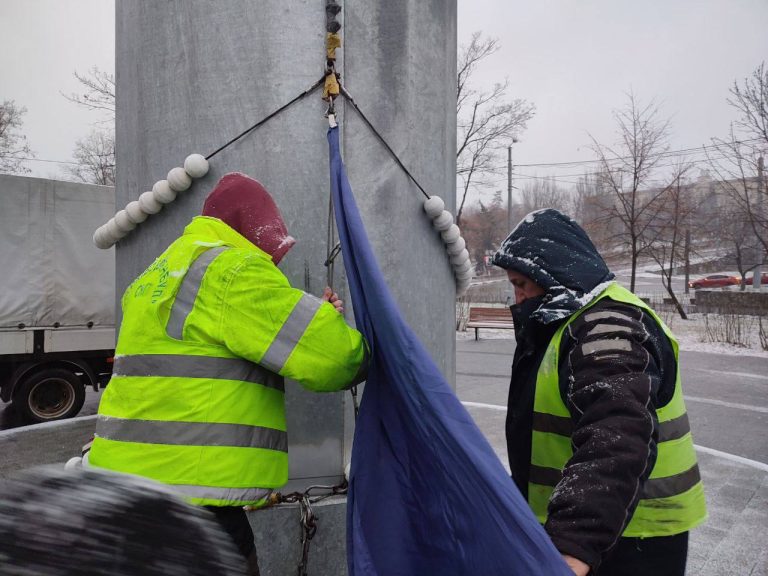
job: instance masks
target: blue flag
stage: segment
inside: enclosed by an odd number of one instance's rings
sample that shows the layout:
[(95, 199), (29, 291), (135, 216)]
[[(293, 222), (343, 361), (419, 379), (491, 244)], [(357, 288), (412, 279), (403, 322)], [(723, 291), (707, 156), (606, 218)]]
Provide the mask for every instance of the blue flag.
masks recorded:
[(426, 349), (404, 321), (381, 273), (370, 245), (346, 175), (339, 148), (339, 129), (333, 127), (329, 132), (331, 183), (336, 219), (358, 329), (363, 333), (371, 346), (372, 360), (355, 430), (348, 497), (347, 540), (349, 576), (449, 576), (572, 575), (492, 449), (437, 368)]

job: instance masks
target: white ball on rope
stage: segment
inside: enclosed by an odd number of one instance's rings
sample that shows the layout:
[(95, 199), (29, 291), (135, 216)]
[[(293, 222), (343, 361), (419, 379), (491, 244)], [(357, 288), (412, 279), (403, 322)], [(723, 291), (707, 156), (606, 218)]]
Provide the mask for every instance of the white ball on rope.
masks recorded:
[(449, 256), (454, 256), (464, 250), (466, 246), (466, 242), (463, 237), (460, 236), (456, 241), (450, 244), (445, 248)]
[(460, 263), (453, 266), (456, 274), (458, 275), (466, 271), (471, 270), (472, 266), (471, 262), (467, 259)]
[(469, 253), (466, 248), (450, 258), (451, 264), (454, 266), (458, 266), (469, 260)]
[(206, 175), (209, 170), (209, 164), (203, 155), (195, 153), (189, 155), (184, 162), (184, 171), (192, 178), (200, 178)]
[(445, 207), (444, 201), (438, 196), (432, 196), (424, 201), (424, 209), (428, 216), (433, 219), (441, 214)]
[(433, 221), (433, 225), (435, 229), (441, 232), (448, 229), (453, 223), (453, 217), (451, 213), (447, 210), (443, 210)]
[(113, 245), (119, 240), (119, 234), (116, 228), (117, 227), (113, 228), (107, 225), (110, 222), (108, 222), (101, 226), (103, 242), (106, 243), (107, 247), (111, 247)]
[(105, 231), (104, 226), (101, 226), (95, 230), (93, 236), (93, 242), (96, 247), (100, 249), (108, 249), (112, 244), (107, 236), (106, 229)]
[(192, 179), (182, 167), (175, 167), (168, 172), (166, 181), (171, 190), (178, 192), (182, 192), (188, 189), (192, 183)]
[(119, 230), (124, 234), (126, 234), (131, 231), (136, 227), (135, 223), (131, 221), (126, 211), (124, 209), (117, 212), (114, 217), (115, 222)]
[(153, 191), (146, 191), (140, 195), (138, 202), (143, 212), (149, 215), (158, 213), (162, 208), (162, 204), (156, 200)]
[(140, 203), (136, 200), (130, 202), (126, 205), (125, 210), (130, 220), (135, 224), (139, 224), (147, 219), (148, 215), (142, 208)]
[(472, 270), (470, 269), (459, 272), (456, 273), (456, 277), (457, 281), (461, 282), (465, 281), (469, 281), (473, 278), (474, 274)]
[(107, 236), (113, 245), (118, 241), (123, 238), (125, 234), (120, 230), (115, 221), (114, 216), (104, 225), (106, 232)]
[(159, 180), (154, 185), (152, 189), (152, 194), (155, 200), (161, 204), (167, 204), (176, 199), (177, 192), (170, 187), (167, 180)]
[(461, 236), (460, 228), (455, 224), (451, 224), (449, 228), (441, 232), (441, 236), (445, 244), (449, 245), (456, 242)]

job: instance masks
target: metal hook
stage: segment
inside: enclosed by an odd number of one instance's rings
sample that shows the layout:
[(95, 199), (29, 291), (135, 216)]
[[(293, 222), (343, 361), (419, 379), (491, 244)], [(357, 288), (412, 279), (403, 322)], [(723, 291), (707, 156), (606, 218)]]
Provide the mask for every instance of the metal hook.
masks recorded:
[(337, 256), (341, 250), (341, 246), (338, 242), (335, 247), (330, 251), (328, 258), (324, 263), (324, 266), (328, 266), (332, 264)]

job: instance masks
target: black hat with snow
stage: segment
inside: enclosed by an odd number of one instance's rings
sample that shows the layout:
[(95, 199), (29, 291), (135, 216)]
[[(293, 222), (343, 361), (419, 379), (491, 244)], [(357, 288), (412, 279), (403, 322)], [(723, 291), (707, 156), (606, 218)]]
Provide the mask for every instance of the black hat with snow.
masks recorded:
[(544, 323), (565, 317), (584, 306), (596, 295), (595, 290), (614, 278), (607, 265), (584, 230), (573, 219), (554, 209), (543, 209), (529, 214), (518, 224), (504, 241), (493, 257), (492, 263), (504, 269), (517, 271), (531, 279), (544, 289), (547, 295), (544, 304), (533, 314)]

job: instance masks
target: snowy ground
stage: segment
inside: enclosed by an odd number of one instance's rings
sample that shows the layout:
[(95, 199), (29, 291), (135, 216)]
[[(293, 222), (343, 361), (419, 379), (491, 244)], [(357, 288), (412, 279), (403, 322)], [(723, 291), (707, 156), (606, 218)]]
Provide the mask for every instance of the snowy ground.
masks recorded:
[[(768, 352), (761, 349), (760, 345), (758, 321), (753, 317), (742, 317), (742, 327), (746, 333), (742, 339), (749, 344), (743, 347), (719, 342), (707, 342), (707, 336), (706, 323), (704, 315), (698, 314), (691, 315), (691, 319), (685, 320), (671, 314), (661, 315), (677, 338), (682, 350), (734, 355), (741, 355), (761, 357), (768, 359)], [(510, 329), (480, 329), (480, 339), (514, 339), (514, 331)], [(473, 340), (475, 332), (473, 328), (465, 331), (457, 331), (457, 340)], [(709, 322), (716, 322), (720, 320), (717, 315), (709, 315)], [(768, 325), (768, 318), (763, 318), (763, 326)]]

